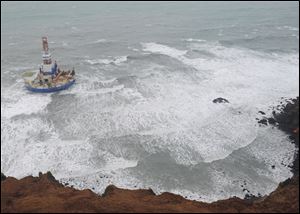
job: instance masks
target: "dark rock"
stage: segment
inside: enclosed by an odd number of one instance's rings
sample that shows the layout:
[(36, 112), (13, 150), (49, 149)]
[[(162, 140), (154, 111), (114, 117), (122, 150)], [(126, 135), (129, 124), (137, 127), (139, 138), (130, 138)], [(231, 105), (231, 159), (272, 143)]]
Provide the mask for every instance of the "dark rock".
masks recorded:
[(266, 125), (268, 125), (268, 123), (267, 119), (264, 118), (264, 119), (259, 120), (258, 123)]
[(281, 187), (286, 186), (292, 183), (293, 181), (293, 179), (289, 178), (288, 179), (280, 183), (280, 185), (283, 186)]
[(294, 140), (296, 139), (295, 136), (291, 135), (290, 134), (289, 139)]
[(154, 191), (150, 188), (148, 189), (147, 190), (148, 194), (151, 195), (155, 195)]
[(268, 120), (269, 124), (275, 125), (276, 124), (276, 120), (273, 118), (269, 118)]
[(229, 103), (229, 101), (227, 99), (219, 97), (219, 98), (214, 99), (213, 102), (214, 103)]
[[(278, 128), (283, 131), (289, 135), (289, 139), (294, 143), (297, 148), (299, 148), (299, 97), (292, 99), (286, 99), (287, 103), (278, 106), (280, 111), (280, 112), (276, 113), (275, 111), (272, 112), (273, 116), (273, 118), (269, 118), (266, 120), (265, 118), (257, 122), (259, 123), (267, 125), (267, 122), (272, 125), (277, 125)], [(296, 152), (292, 168), (292, 172), (296, 175), (299, 175), (299, 152)]]
[(271, 169), (275, 169), (275, 165), (270, 166), (273, 168)]
[(48, 180), (52, 181), (57, 182), (57, 181), (53, 175), (52, 175), (50, 171), (49, 170), (46, 174), (46, 175), (48, 179)]
[(7, 178), (6, 177), (1, 171), (1, 181), (3, 181)]
[(250, 193), (249, 193), (245, 194), (245, 195), (244, 199), (247, 200), (255, 200), (256, 198), (256, 196)]
[(103, 194), (102, 193), (102, 197), (103, 197), (113, 194), (114, 190), (115, 190), (118, 188), (113, 185), (108, 185), (110, 186), (107, 186)]
[(259, 111), (257, 112), (263, 115), (265, 115), (265, 112), (261, 111)]

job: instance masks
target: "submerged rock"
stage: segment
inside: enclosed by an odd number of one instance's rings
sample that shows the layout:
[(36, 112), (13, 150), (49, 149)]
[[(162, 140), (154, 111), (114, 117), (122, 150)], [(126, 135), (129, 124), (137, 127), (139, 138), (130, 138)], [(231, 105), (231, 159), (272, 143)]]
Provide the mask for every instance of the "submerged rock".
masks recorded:
[(264, 125), (268, 125), (268, 120), (265, 118), (262, 119), (257, 122)]
[(229, 101), (227, 99), (220, 97), (215, 99), (214, 98), (213, 103), (229, 103)]
[(269, 124), (275, 125), (276, 124), (276, 120), (273, 118), (269, 118), (268, 120)]

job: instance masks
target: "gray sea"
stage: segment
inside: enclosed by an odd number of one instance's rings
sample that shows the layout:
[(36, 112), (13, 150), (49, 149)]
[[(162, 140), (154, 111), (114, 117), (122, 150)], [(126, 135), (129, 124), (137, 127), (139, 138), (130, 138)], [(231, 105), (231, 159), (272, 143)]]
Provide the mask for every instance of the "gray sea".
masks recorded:
[[(259, 126), (256, 120), (272, 114), (272, 107), (299, 95), (299, 2), (11, 2), (1, 1), (1, 173), (19, 178), (41, 172), (51, 171), (56, 178), (79, 189), (89, 188), (98, 193), (102, 193), (107, 185), (112, 184), (129, 189), (152, 188), (156, 194), (166, 191), (182, 195), (187, 198), (209, 202), (234, 196), (243, 198), (247, 194), (264, 195), (273, 191), (279, 183), (292, 176), (291, 167), (296, 149), (284, 133), (270, 126)], [(53, 57), (61, 67), (76, 68), (77, 82), (70, 89), (52, 94), (35, 94), (25, 90), (22, 75), (23, 71), (36, 70), (41, 62), (42, 36), (47, 36)], [(212, 100), (219, 97), (227, 99), (230, 103), (213, 103)], [(260, 109), (267, 115), (259, 114)]]

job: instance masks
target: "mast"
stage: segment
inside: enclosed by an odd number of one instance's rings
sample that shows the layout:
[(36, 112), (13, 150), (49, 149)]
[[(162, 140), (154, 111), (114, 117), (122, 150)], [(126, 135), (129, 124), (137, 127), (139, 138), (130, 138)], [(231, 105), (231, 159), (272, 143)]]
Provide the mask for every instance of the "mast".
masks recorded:
[(43, 64), (46, 65), (50, 65), (52, 63), (51, 54), (49, 51), (48, 43), (47, 38), (48, 37), (42, 37), (43, 50), (42, 54)]

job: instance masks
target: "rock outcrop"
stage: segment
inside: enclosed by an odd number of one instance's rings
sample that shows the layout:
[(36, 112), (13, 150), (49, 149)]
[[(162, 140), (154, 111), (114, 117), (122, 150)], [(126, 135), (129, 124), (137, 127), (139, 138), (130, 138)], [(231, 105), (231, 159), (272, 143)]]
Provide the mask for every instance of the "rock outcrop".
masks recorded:
[(229, 103), (229, 101), (227, 99), (220, 97), (215, 99), (214, 98), (213, 103)]
[[(266, 116), (258, 121), (259, 124), (268, 125), (272, 125), (277, 127), (281, 130), (288, 134), (290, 139), (294, 143), (297, 148), (299, 148), (299, 97), (296, 97), (298, 98), (286, 100), (289, 101), (285, 104), (280, 105), (276, 106), (278, 111), (280, 108), (280, 112), (276, 113), (274, 110), (272, 113), (272, 117), (267, 118)], [(293, 165), (293, 172), (295, 175), (299, 175), (299, 152), (295, 153), (295, 157)]]

